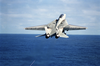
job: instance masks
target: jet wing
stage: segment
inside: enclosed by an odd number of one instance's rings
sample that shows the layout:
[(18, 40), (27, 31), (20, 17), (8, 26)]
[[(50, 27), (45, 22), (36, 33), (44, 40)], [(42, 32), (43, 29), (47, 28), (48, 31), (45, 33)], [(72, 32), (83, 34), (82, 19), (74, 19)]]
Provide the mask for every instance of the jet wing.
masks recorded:
[(68, 30), (66, 31), (71, 30), (85, 30), (87, 28), (85, 27), (78, 26), (72, 25), (68, 25), (64, 27), (64, 30)]
[(50, 23), (46, 25), (37, 26), (29, 27), (24, 28), (27, 30), (45, 30), (45, 26), (49, 27), (47, 28), (51, 28), (56, 24), (56, 20), (55, 20)]
[(47, 25), (43, 25), (39, 26), (27, 27), (24, 29), (29, 30), (45, 30), (45, 26)]

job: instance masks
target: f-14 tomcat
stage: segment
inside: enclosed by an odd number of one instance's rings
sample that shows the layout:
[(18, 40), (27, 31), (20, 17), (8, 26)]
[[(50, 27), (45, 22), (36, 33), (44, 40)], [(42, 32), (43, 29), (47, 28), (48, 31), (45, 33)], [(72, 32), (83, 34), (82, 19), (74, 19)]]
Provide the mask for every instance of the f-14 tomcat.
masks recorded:
[(66, 19), (66, 14), (61, 14), (58, 19), (55, 20), (48, 24), (39, 26), (30, 27), (24, 28), (27, 30), (45, 30), (46, 33), (42, 35), (41, 35), (35, 37), (45, 36), (47, 38), (55, 36), (55, 38), (63, 37), (64, 38), (70, 38), (66, 35), (65, 31), (74, 30), (83, 30), (87, 28), (85, 27), (77, 26), (73, 25), (69, 25), (66, 20), (65, 17)]

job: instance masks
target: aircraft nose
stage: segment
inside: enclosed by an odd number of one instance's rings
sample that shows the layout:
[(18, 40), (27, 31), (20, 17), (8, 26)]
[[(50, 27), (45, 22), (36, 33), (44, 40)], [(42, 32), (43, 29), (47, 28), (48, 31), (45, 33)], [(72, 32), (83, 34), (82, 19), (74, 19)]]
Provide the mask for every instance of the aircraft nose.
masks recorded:
[(61, 18), (65, 15), (63, 14), (62, 14), (58, 17)]
[(62, 14), (58, 17), (61, 18), (64, 16), (66, 17), (66, 14)]

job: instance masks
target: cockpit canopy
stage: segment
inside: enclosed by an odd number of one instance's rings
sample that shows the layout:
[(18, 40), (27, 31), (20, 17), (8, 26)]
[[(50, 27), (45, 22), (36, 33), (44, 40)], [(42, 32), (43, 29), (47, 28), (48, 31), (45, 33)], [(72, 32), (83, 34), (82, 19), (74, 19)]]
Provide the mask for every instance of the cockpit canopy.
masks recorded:
[(61, 18), (65, 15), (63, 14), (62, 14), (58, 17)]

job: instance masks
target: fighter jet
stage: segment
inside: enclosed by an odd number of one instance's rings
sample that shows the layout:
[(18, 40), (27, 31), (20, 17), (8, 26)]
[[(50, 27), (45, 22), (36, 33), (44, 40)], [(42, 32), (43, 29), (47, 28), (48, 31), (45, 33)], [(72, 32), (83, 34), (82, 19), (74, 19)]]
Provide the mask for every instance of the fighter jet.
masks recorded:
[(66, 14), (61, 14), (58, 19), (56, 19), (50, 23), (45, 25), (38, 26), (28, 27), (24, 29), (29, 30), (45, 30), (45, 34), (37, 36), (36, 37), (46, 36), (44, 37), (47, 38), (55, 36), (55, 38), (63, 37), (64, 38), (70, 38), (66, 35), (65, 31), (74, 30), (84, 30), (87, 28), (85, 27), (77, 26), (68, 24), (66, 19), (64, 18), (66, 18)]

